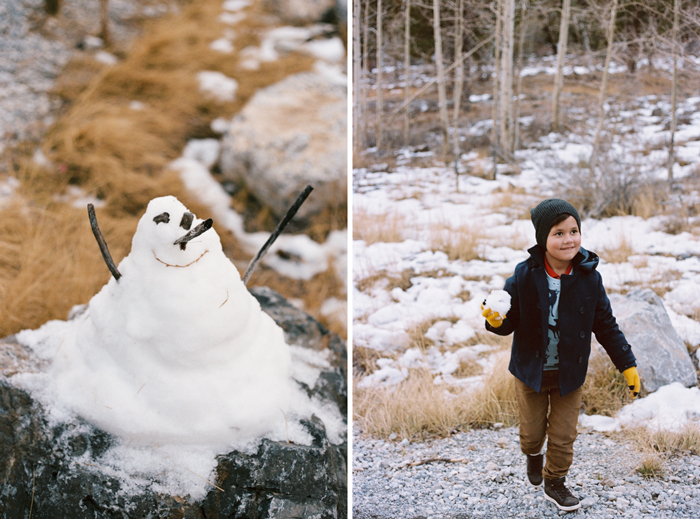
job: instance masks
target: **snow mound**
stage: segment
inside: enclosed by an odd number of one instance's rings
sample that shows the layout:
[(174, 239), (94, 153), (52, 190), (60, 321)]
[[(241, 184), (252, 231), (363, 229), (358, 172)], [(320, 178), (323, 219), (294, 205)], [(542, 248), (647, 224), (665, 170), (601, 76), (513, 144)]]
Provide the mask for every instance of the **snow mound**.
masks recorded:
[[(174, 243), (203, 223), (173, 196), (152, 199), (133, 236), (131, 253), (117, 266), (122, 276), (118, 280), (113, 277), (90, 302), (87, 309), (66, 332), (62, 342), (56, 350), (43, 352), (50, 360), (48, 392), (50, 397), (104, 430), (139, 444), (171, 442), (185, 443), (228, 442), (233, 437), (255, 438), (284, 423), (292, 392), (291, 355), (282, 330), (260, 307), (243, 283), (237, 270), (224, 254), (218, 234), (212, 228), (184, 243)], [(35, 346), (45, 334), (39, 330), (20, 332), (18, 340)]]

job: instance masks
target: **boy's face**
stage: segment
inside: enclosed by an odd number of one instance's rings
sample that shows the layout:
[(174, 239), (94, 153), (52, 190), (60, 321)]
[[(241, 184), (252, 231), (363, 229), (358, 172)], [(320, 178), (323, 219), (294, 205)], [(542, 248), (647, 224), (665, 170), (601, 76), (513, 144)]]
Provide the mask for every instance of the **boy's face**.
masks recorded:
[(546, 243), (546, 254), (556, 261), (568, 263), (574, 258), (579, 251), (581, 244), (581, 235), (579, 231), (578, 225), (573, 215), (569, 217), (551, 228)]

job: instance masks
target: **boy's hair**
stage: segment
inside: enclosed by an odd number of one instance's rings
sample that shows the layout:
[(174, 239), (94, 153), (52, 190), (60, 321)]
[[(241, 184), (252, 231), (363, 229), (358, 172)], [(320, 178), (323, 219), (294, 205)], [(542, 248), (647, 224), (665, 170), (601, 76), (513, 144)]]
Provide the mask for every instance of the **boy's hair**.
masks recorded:
[(580, 232), (581, 230), (581, 221), (577, 210), (569, 203), (560, 199), (548, 199), (539, 203), (536, 207), (531, 210), (531, 219), (535, 228), (537, 244), (546, 249), (546, 242), (550, 231), (553, 226), (571, 216), (576, 220)]

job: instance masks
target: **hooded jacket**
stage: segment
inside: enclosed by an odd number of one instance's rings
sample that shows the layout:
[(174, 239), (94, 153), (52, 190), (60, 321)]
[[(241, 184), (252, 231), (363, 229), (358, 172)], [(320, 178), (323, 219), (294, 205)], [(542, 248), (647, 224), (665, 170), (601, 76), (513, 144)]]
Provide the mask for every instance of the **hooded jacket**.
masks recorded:
[[(571, 275), (561, 275), (561, 293), (559, 305), (560, 340), (559, 345), (559, 380), (560, 394), (564, 396), (582, 386), (585, 380), (591, 348), (591, 333), (595, 333), (596, 339), (604, 347), (617, 369), (621, 371), (636, 365), (636, 359), (624, 335), (618, 326), (602, 283), (602, 277), (596, 269), (600, 258), (594, 253), (581, 248), (572, 261), (573, 267)], [(548, 285), (545, 268), (544, 249), (538, 245), (529, 249), (530, 257), (516, 266), (514, 275), (507, 279), (504, 288), (511, 296), (511, 307), (500, 328), (493, 328), (486, 322), (487, 329), (496, 334), (505, 336), (514, 333), (509, 371), (523, 383), (537, 392), (541, 390), (545, 354), (548, 338)]]

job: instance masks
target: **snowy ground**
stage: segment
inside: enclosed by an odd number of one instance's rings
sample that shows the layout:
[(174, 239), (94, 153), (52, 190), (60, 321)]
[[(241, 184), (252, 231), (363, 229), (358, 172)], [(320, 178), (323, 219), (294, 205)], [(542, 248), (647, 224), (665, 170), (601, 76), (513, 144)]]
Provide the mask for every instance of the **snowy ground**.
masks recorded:
[[(487, 368), (490, 362), (482, 354), (491, 347), (478, 343), (477, 332), (484, 329), (479, 305), (493, 289), (500, 289), (517, 264), (528, 257), (526, 250), (536, 243), (528, 212), (538, 201), (552, 195), (552, 176), (589, 158), (592, 148), (594, 115), (581, 113), (576, 116), (586, 129), (580, 134), (549, 134), (516, 155), (521, 170), (517, 175), (499, 173), (493, 182), (465, 174), (460, 175), (458, 193), (453, 167), (413, 167), (414, 159), (427, 156), (406, 150), (399, 154), (396, 165), (389, 172), (386, 165), (354, 170), (354, 225), (358, 234), (375, 222), (389, 222), (399, 235), (388, 242), (355, 240), (353, 246), (353, 333), (355, 346), (370, 348), (380, 353), (379, 369), (359, 381), (358, 387), (391, 386), (406, 378), (410, 367), (430, 367), (437, 383), (468, 385), (479, 383), (479, 377), (460, 379), (453, 376), (461, 360), (475, 359)], [(675, 234), (664, 233), (672, 216), (657, 215), (647, 219), (629, 216), (596, 220), (589, 218), (582, 221), (582, 246), (603, 256), (599, 270), (609, 293), (647, 287), (663, 291), (663, 302), (680, 337), (695, 349), (700, 343), (700, 234), (694, 230), (699, 219), (690, 217), (688, 228), (694, 231)], [(650, 178), (666, 178), (666, 152), (662, 144), (670, 138), (663, 124), (668, 121), (669, 102), (657, 96), (644, 96), (610, 116), (608, 127), (616, 127), (609, 155)], [(700, 97), (687, 98), (678, 106), (685, 119), (676, 132), (676, 156), (683, 159), (673, 167), (675, 179), (697, 174), (700, 163)], [(645, 398), (652, 409), (643, 413), (648, 420), (664, 423), (663, 411), (672, 408), (664, 403), (672, 401), (691, 412), (680, 415), (697, 417), (698, 389), (677, 389)], [(462, 236), (473, 237), (476, 260), (450, 260), (436, 239), (457, 241)], [(435, 344), (424, 354), (416, 348), (410, 348), (408, 330), (428, 321), (431, 325), (425, 336)], [(460, 171), (490, 171), (490, 160), (469, 152), (461, 156)], [(623, 247), (628, 251), (625, 261), (613, 263), (604, 259)], [(471, 125), (471, 132), (488, 132), (492, 121), (481, 121)], [(698, 200), (698, 192), (683, 192), (684, 201)], [(410, 288), (390, 281), (410, 277)], [(473, 100), (487, 102), (486, 97)]]

